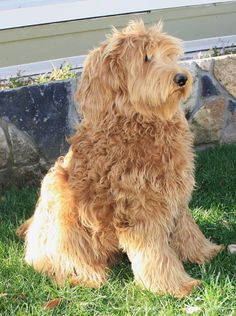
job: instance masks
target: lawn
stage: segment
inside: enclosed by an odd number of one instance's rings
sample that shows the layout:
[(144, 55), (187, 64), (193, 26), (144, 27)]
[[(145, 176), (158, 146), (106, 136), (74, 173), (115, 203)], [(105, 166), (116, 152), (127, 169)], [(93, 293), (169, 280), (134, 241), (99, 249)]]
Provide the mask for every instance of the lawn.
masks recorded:
[[(176, 299), (169, 296), (159, 296), (142, 290), (134, 284), (129, 262), (126, 260), (113, 269), (109, 281), (102, 288), (94, 290), (79, 287), (71, 288), (67, 285), (61, 288), (52, 283), (46, 276), (37, 273), (23, 262), (23, 243), (17, 238), (15, 231), (19, 224), (32, 213), (38, 194), (38, 187), (25, 187), (20, 189), (12, 189), (0, 194), (0, 316), (21, 315), (64, 315), (68, 316), (109, 315), (160, 315), (164, 316), (185, 315), (188, 307), (198, 307), (199, 311), (193, 315), (222, 316), (236, 315), (236, 255), (230, 255), (225, 251), (212, 260), (211, 263), (201, 266), (189, 264), (185, 265), (186, 269), (190, 275), (203, 280), (203, 285), (200, 289), (196, 289), (190, 296), (184, 299)], [(206, 235), (217, 243), (230, 244), (236, 244), (236, 145), (232, 145), (197, 154), (196, 173), (197, 186), (192, 199), (191, 206), (194, 217)], [(49, 301), (58, 298), (62, 300), (54, 309), (45, 309), (45, 304)]]

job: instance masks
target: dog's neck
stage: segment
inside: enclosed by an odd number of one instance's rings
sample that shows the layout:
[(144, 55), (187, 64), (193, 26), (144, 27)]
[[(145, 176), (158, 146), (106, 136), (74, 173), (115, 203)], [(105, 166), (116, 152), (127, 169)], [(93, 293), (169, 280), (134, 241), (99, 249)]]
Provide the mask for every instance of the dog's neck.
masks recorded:
[(107, 112), (102, 119), (97, 122), (88, 122), (90, 127), (97, 129), (97, 127), (103, 129), (105, 128), (112, 129), (116, 126), (139, 126), (142, 131), (142, 126), (147, 127), (153, 128), (156, 130), (161, 130), (166, 128), (170, 128), (176, 124), (180, 124), (186, 126), (183, 128), (188, 128), (188, 124), (185, 118), (184, 112), (179, 107), (174, 114), (170, 119), (165, 119), (157, 115), (157, 114), (150, 117), (137, 112), (128, 112), (128, 115), (126, 115), (117, 110), (115, 106), (114, 106), (111, 111)]
[[(178, 104), (177, 106), (169, 107), (161, 106), (163, 107), (156, 107), (155, 111), (145, 111), (143, 114), (142, 112), (130, 111), (130, 109), (126, 110), (120, 111), (120, 109), (117, 110), (116, 106), (113, 106), (111, 114), (107, 114), (112, 118), (113, 117), (119, 117), (123, 119), (128, 121), (133, 120), (141, 123), (141, 122), (146, 124), (163, 125), (175, 123), (175, 122), (180, 120), (180, 116), (182, 120), (184, 116), (183, 110), (182, 110)], [(134, 107), (131, 104), (130, 108)]]

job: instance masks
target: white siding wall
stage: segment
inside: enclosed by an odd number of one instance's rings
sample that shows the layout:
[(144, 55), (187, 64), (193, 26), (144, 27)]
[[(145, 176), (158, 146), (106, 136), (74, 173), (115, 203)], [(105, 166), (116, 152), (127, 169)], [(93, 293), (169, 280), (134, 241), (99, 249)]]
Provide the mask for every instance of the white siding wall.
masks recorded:
[[(187, 52), (211, 48), (215, 46), (230, 46), (236, 43), (236, 1), (184, 0), (137, 0), (133, 1), (121, 0), (117, 1), (87, 0), (53, 0), (49, 1), (41, 0), (0, 0), (0, 79), (3, 79), (20, 70), (21, 73), (30, 74), (39, 73), (50, 70), (54, 65), (58, 67), (66, 60), (75, 67), (81, 67), (84, 56), (91, 49), (97, 45), (105, 38), (105, 34), (109, 33), (112, 25), (122, 29), (131, 19), (142, 18), (147, 25), (155, 23), (161, 18), (164, 22), (164, 31), (184, 40), (185, 48)], [(17, 66), (24, 64), (30, 65)]]
[(44, 0), (31, 0), (27, 1), (23, 0), (0, 0), (0, 29), (4, 29), (18, 27), (35, 25), (58, 22), (75, 20), (88, 18), (101, 17), (121, 14), (141, 12), (172, 8), (220, 3), (234, 2), (231, 0), (162, 0), (157, 1), (151, 0), (137, 0), (133, 1), (121, 0), (79, 0), (75, 1), (71, 0), (52, 0), (48, 1)]

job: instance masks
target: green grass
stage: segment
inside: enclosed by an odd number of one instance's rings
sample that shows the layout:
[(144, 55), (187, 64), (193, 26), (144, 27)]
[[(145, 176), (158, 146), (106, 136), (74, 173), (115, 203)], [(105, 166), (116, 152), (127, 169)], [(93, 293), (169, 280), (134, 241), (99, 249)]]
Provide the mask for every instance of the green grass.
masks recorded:
[[(102, 288), (94, 290), (79, 287), (71, 288), (67, 286), (60, 288), (55, 285), (47, 277), (35, 272), (23, 262), (23, 243), (15, 236), (15, 231), (19, 224), (33, 212), (38, 193), (38, 187), (27, 187), (20, 189), (13, 189), (4, 193), (0, 194), (0, 315), (4, 316), (17, 315), (63, 315), (70, 316), (107, 315), (159, 315), (163, 316), (186, 315), (186, 306), (197, 306), (202, 309), (197, 315), (222, 316), (236, 315), (236, 255), (230, 255), (225, 251), (212, 260), (211, 263), (201, 266), (187, 264), (186, 269), (192, 277), (203, 279), (203, 288), (195, 290), (189, 297), (183, 299), (176, 299), (169, 296), (158, 296), (138, 288), (133, 281), (130, 265), (127, 261), (122, 262), (112, 271), (110, 279)], [(198, 154), (196, 175), (197, 185), (191, 204), (194, 217), (206, 235), (215, 241), (227, 245), (236, 242), (236, 144)], [(52, 310), (44, 310), (44, 303), (55, 298), (62, 298), (62, 303)]]

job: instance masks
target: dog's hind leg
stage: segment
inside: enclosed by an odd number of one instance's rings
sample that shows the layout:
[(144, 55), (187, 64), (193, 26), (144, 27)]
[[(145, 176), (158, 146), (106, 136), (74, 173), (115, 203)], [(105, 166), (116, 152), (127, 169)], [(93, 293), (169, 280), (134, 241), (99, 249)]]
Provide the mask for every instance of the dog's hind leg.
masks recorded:
[(179, 257), (183, 261), (188, 261), (194, 263), (202, 264), (208, 261), (220, 251), (224, 248), (224, 246), (215, 244), (209, 241), (204, 235), (201, 231), (198, 226), (193, 219), (188, 207), (184, 207), (180, 210), (180, 214), (177, 220), (176, 226), (174, 231), (172, 235), (171, 242), (172, 246), (175, 250)]
[(92, 287), (98, 287), (107, 279), (107, 273), (106, 258), (102, 257), (93, 249), (93, 241), (90, 233), (80, 223), (72, 195), (67, 183), (67, 173), (60, 167), (56, 165), (53, 170), (47, 174), (42, 183), (41, 194), (35, 213), (26, 233), (26, 252), (25, 256), (26, 262), (33, 266), (38, 271), (43, 272), (54, 278), (57, 283), (64, 283), (67, 279), (73, 284), (77, 283)]

